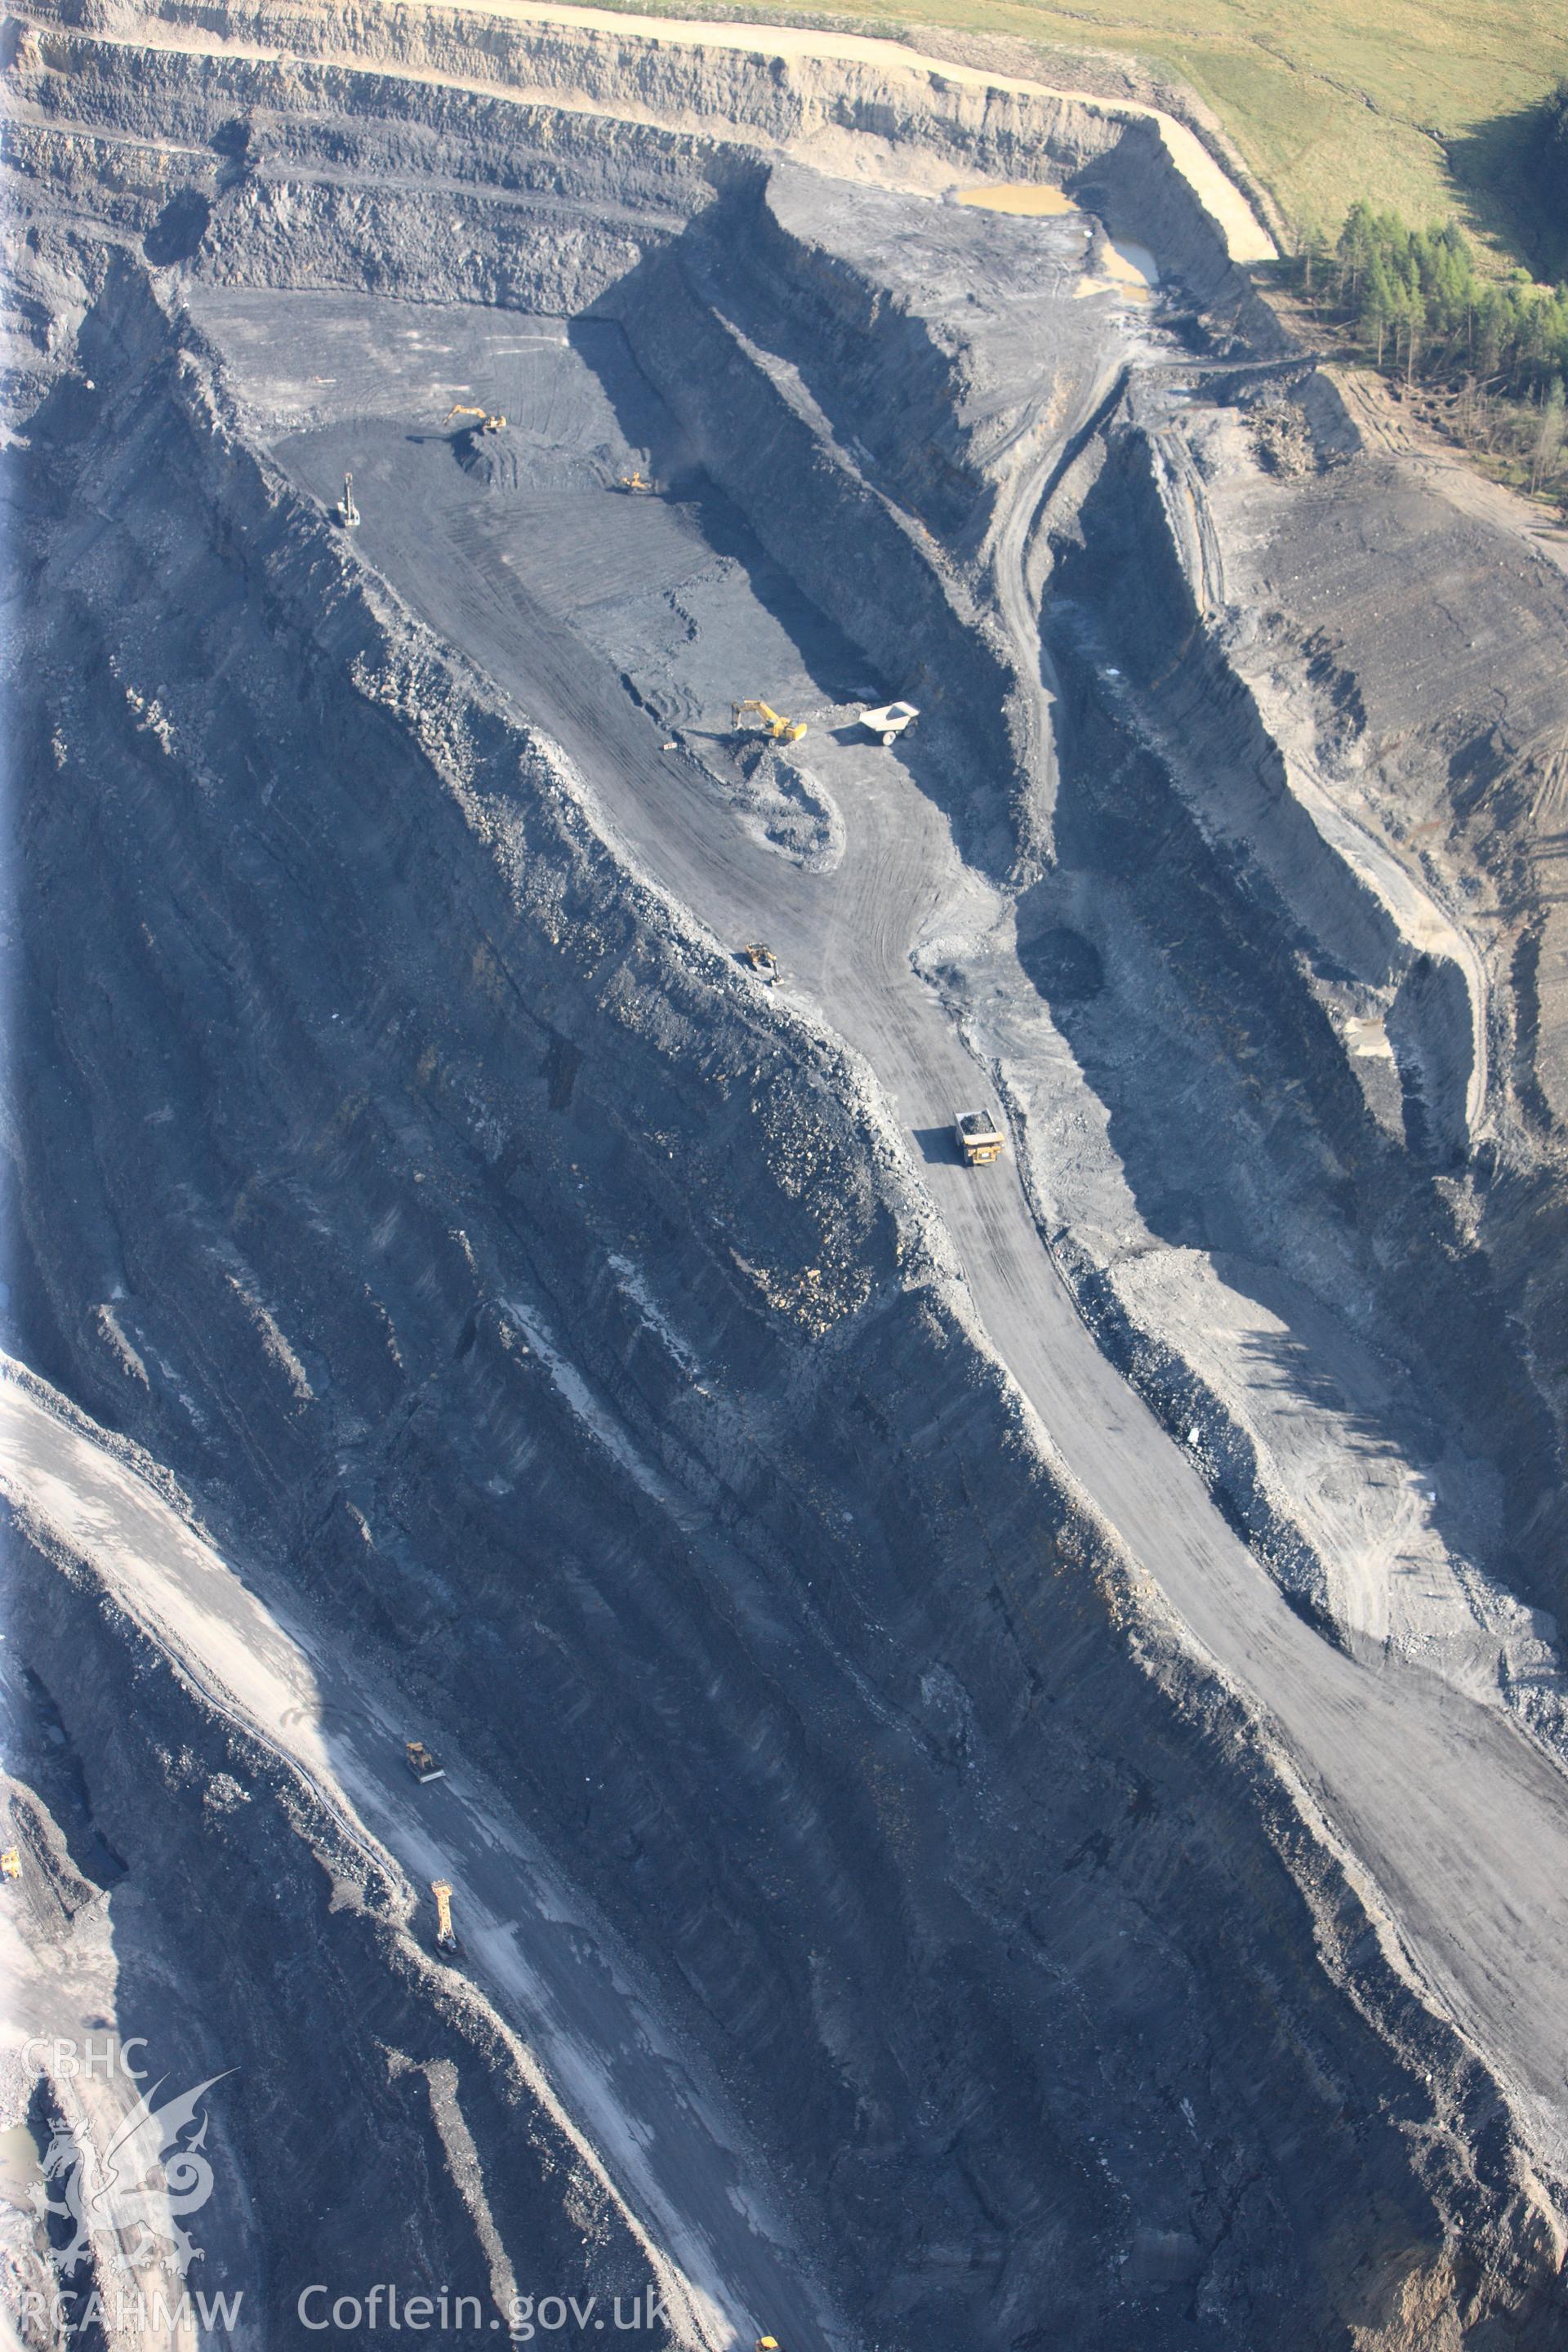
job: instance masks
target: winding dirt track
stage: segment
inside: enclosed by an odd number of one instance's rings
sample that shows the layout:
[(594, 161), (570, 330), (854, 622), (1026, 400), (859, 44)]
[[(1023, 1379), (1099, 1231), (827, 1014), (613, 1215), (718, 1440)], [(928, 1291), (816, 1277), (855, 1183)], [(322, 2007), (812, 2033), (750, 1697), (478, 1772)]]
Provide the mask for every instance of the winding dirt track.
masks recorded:
[[(1060, 1463), (1222, 1673), (1260, 1711), (1351, 1857), (1374, 1883), (1415, 1970), (1515, 2095), (1525, 2128), (1547, 2163), (1568, 2165), (1568, 1784), (1500, 1706), (1482, 1704), (1395, 1660), (1352, 1661), (1304, 1623), (1222, 1518), (1189, 1460), (1100, 1353), (1041, 1240), (1014, 1162), (971, 1174), (929, 1146), (923, 1178), (954, 1244), (980, 1322), (1038, 1418)], [(945, 1013), (910, 966), (910, 949), (966, 882), (947, 824), (896, 754), (845, 746), (824, 770), (847, 820), (848, 849), (836, 874), (808, 876), (758, 847), (716, 814), (710, 795), (577, 638), (541, 611), (503, 565), (476, 563), (474, 545), (422, 505), (382, 498), (360, 533), (363, 552), (430, 623), (568, 750), (639, 865), (729, 942), (769, 938), (802, 998), (868, 1060), (907, 1130), (930, 1139), (985, 1087)], [(331, 496), (341, 461), (325, 442), (311, 457), (310, 488)]]

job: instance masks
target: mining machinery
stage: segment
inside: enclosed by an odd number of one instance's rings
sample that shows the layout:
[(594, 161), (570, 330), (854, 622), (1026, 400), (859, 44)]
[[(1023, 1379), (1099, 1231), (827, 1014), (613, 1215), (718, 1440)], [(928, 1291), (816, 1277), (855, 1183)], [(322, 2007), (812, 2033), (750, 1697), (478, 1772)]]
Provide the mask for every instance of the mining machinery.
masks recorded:
[(781, 715), (764, 701), (757, 698), (747, 698), (731, 703), (732, 729), (735, 733), (752, 732), (758, 728), (773, 741), (797, 741), (807, 733), (806, 721), (797, 722)]

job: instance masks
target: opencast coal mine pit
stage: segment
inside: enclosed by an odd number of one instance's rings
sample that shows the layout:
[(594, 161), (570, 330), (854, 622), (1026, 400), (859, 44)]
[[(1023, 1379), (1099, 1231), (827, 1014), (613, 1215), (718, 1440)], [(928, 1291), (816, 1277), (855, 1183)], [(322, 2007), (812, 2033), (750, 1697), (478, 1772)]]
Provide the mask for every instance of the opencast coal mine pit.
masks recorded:
[(1551, 2352), (1568, 2344), (1568, 1707), (1562, 1668), (1568, 1389), (1568, 576), (1477, 489), (1379, 441), (1263, 291), (1270, 237), (1219, 146), (1148, 102), (1059, 91), (892, 40), (418, 0), (33, 0), (6, 18), (5, 1209), (4, 2273), (26, 2348), (626, 2342), (664, 2352)]

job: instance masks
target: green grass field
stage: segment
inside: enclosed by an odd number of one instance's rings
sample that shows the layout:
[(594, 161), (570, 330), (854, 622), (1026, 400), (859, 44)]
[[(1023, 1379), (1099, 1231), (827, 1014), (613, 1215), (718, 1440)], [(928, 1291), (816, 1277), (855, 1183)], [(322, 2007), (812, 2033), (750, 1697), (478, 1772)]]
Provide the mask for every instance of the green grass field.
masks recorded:
[[(1418, 221), (1458, 213), (1484, 231), (1502, 225), (1496, 205), (1482, 192), (1505, 164), (1521, 119), (1568, 69), (1568, 9), (1553, 0), (1146, 0), (1136, 9), (1083, 0), (1069, 14), (986, 0), (958, 0), (958, 14), (1042, 37), (1129, 49), (1185, 79), (1212, 107), (1291, 222), (1336, 233), (1351, 200), (1363, 194)], [(925, 0), (934, 18), (945, 0)]]
[[(1500, 198), (1522, 118), (1568, 70), (1568, 4), (1563, 0), (1076, 0), (1070, 8), (1034, 5), (1034, 0), (851, 0), (858, 26), (915, 32), (922, 23), (970, 34), (1003, 34), (1062, 50), (1102, 49), (1131, 55), (1192, 87), (1212, 108), (1291, 224), (1336, 234), (1350, 203), (1360, 194), (1421, 222), (1457, 215), (1484, 238), (1509, 238), (1508, 207)], [(793, 16), (790, 7), (681, 6), (679, 0), (668, 14)]]

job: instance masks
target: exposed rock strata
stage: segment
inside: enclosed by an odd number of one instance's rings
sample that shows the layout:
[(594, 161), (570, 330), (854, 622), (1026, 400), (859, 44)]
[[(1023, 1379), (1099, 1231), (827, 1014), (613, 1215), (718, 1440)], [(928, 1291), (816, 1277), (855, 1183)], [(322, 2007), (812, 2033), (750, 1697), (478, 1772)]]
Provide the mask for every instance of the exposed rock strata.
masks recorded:
[[(925, 286), (888, 283), (894, 196), (834, 197), (775, 148), (877, 142), (925, 175), (1041, 165), (1094, 193), (1112, 226), (1160, 243), (1220, 332), (1252, 318), (1229, 264), (1146, 131), (1064, 107), (931, 106), (824, 69), (378, 16), (361, 37), (327, 10), (233, 12), (221, 54), (136, 47), (137, 19), (45, 20), (19, 37), (13, 162), (26, 239), (12, 339), (8, 492), (27, 591), (9, 662), (24, 894), (14, 912), (13, 1336), (67, 1396), (175, 1473), (236, 1557), (381, 1659), (503, 1789), (637, 1956), (787, 2183), (813, 2252), (866, 2340), (1321, 2347), (1563, 2341), (1550, 2198), (1487, 2071), (1414, 1989), (1371, 1889), (1360, 1888), (1243, 1711), (1203, 1673), (1021, 1407), (974, 1325), (905, 1148), (867, 1072), (800, 1009), (762, 996), (606, 837), (592, 782), (365, 566), (283, 471), (218, 347), (180, 308), (180, 284), (367, 289), (610, 320), (758, 541), (872, 664), (930, 690), (930, 784), (978, 874), (1009, 898), (1019, 969), (1109, 1110), (1119, 1161), (1170, 1251), (1259, 1269), (1309, 1355), (1319, 1313), (1429, 1374), (1423, 1433), (1494, 1471), (1501, 1501), (1460, 1530), (1482, 1568), (1549, 1596), (1556, 1379), (1509, 1316), (1546, 1336), (1558, 1314), (1549, 912), (1526, 910), (1510, 980), (1491, 955), (1479, 1107), (1465, 972), (1404, 929), (1296, 792), (1258, 648), (1304, 649), (1235, 619), (1240, 522), (1208, 513), (1200, 438), (1128, 415), (1115, 352), (1064, 331), (1044, 413), (1006, 369), (1016, 310), (964, 333), (934, 206)], [(179, 1952), (180, 1982), (226, 2061), (267, 2078), (237, 2159), (258, 2203), (257, 2240), (378, 2260), (388, 2200), (430, 2248), (471, 2259), (474, 2217), (457, 2196), (429, 2083), (455, 2066), (499, 2229), (527, 2243), (563, 2293), (578, 2260), (564, 2161), (505, 2070), (486, 2018), (451, 2015), (368, 1887), (329, 1906), (329, 1832), (94, 1595), (20, 1550), (20, 1622), (125, 1868), (114, 1916), (172, 1891), (276, 1937), (270, 1889), (290, 1889), (290, 2010), (246, 2006), (205, 1930)], [(1140, 1106), (1092, 1008), (1107, 982), (1168, 1039), (1235, 1024), (1217, 1122), (1212, 1092)], [(1342, 1638), (1284, 1483), (1238, 1429), (1239, 1511)], [(1289, 680), (1361, 742), (1394, 663), (1339, 638)], [(374, 2116), (358, 2204), (321, 2234), (324, 2157), (283, 2107)], [(1106, 1311), (1176, 1415), (1196, 1404), (1158, 1304), (1128, 1282)], [(1555, 705), (1493, 766), (1457, 743), (1471, 806), (1522, 797), (1549, 771)], [(1005, 596), (1048, 582), (1058, 776)], [(1009, 1008), (979, 1005), (972, 939), (941, 981), (1006, 1076)], [(1356, 1085), (1344, 1023), (1385, 1017), (1395, 1120)], [(265, 1843), (214, 1828), (200, 1792), (221, 1769)], [(1079, 1244), (1086, 1297), (1145, 1245)], [(1422, 764), (1390, 713), (1389, 795)], [(1491, 854), (1528, 871), (1533, 844), (1500, 826)]]

